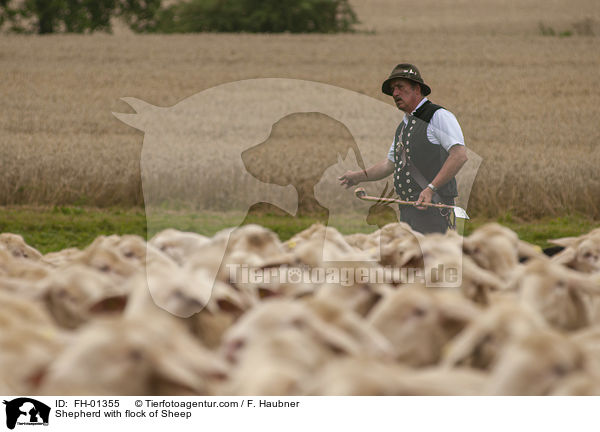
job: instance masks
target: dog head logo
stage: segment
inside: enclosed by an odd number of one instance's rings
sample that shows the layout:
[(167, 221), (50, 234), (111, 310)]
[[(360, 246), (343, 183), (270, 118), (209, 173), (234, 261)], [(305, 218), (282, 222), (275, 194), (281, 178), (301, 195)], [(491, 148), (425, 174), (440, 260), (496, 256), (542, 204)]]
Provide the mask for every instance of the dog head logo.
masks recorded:
[(23, 398), (17, 398), (10, 401), (4, 401), (6, 413), (6, 425), (10, 430), (14, 429), (16, 425), (48, 425), (50, 412), (51, 408), (43, 403), (31, 398), (21, 397)]
[[(215, 210), (230, 215), (229, 226), (241, 226), (249, 212), (259, 204), (293, 218), (308, 210), (321, 214), (323, 225), (337, 226), (348, 217), (349, 210), (362, 216), (363, 231), (374, 230), (366, 224), (372, 204), (357, 200), (352, 190), (340, 188), (337, 178), (348, 170), (365, 169), (384, 158), (402, 114), (394, 106), (356, 92), (325, 84), (301, 80), (268, 78), (246, 80), (224, 84), (200, 92), (170, 107), (158, 107), (134, 98), (123, 98), (137, 113), (113, 113), (117, 118), (144, 133), (141, 161), (142, 184), (149, 236), (168, 227), (189, 231), (185, 222), (179, 225), (174, 208), (194, 211)], [(205, 274), (212, 283), (226, 274), (223, 268), (229, 257), (228, 247), (233, 231), (223, 231), (202, 260)], [(153, 286), (149, 276), (148, 287), (156, 304), (176, 315), (188, 316), (206, 306), (206, 292), (193, 309), (185, 308), (185, 314), (172, 300), (159, 300), (158, 287)], [(469, 157), (473, 168), (460, 170), (465, 174), (458, 182), (463, 188), (462, 198), (466, 200), (481, 158)], [(386, 180), (365, 185), (372, 195), (381, 196), (386, 187)], [(397, 218), (398, 207), (391, 207)]]

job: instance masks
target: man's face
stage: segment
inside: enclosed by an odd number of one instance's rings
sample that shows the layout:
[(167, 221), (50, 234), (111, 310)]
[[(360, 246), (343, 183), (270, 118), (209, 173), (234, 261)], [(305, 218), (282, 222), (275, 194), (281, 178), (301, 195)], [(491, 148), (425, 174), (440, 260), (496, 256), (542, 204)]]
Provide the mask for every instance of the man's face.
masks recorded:
[(410, 113), (414, 110), (422, 98), (420, 86), (408, 80), (401, 78), (390, 81), (390, 87), (392, 91), (392, 95), (397, 107), (401, 110)]

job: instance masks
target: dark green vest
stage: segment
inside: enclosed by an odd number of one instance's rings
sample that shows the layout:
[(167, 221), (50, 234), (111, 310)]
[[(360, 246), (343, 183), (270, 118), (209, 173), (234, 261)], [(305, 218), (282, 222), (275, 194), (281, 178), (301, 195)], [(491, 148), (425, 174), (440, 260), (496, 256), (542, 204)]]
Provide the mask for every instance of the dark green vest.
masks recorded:
[[(422, 189), (411, 175), (410, 168), (406, 170), (401, 161), (401, 157), (403, 146), (406, 150), (406, 156), (419, 170), (429, 183), (433, 180), (448, 157), (448, 152), (440, 145), (431, 143), (427, 137), (427, 127), (435, 112), (442, 107), (427, 101), (418, 108), (413, 115), (406, 114), (407, 124), (401, 123), (396, 130), (394, 142), (394, 158), (395, 162), (394, 179), (394, 186), (399, 197), (404, 200), (416, 200)], [(438, 193), (442, 198), (458, 196), (456, 181), (454, 178), (438, 189)]]

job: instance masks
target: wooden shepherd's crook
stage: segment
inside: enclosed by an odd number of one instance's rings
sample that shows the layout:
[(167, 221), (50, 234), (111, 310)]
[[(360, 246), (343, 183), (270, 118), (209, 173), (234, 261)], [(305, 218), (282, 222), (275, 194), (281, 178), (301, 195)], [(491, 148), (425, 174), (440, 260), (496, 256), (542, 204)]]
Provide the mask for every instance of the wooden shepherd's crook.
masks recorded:
[[(390, 198), (380, 198), (372, 196), (368, 196), (364, 188), (356, 188), (355, 193), (356, 197), (362, 200), (371, 201), (382, 202), (397, 203), (403, 205), (408, 205), (417, 206), (416, 201), (403, 201), (398, 199)], [(456, 217), (465, 219), (469, 219), (469, 218), (465, 210), (461, 207), (444, 204), (425, 203), (421, 203), (420, 205), (430, 207), (445, 208), (453, 210)]]

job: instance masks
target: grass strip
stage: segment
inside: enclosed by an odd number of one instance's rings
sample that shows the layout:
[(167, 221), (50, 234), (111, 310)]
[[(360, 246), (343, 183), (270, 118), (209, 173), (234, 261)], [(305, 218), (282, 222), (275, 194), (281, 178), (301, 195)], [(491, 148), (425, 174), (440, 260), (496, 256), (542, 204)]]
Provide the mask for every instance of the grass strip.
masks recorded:
[[(123, 234), (135, 234), (145, 238), (165, 228), (174, 227), (181, 230), (192, 231), (211, 236), (222, 229), (235, 226), (244, 214), (206, 211), (200, 212), (181, 211), (161, 213), (152, 217), (151, 230), (148, 232), (146, 215), (143, 208), (110, 208), (102, 209), (86, 207), (57, 206), (51, 207), (10, 206), (0, 208), (0, 232), (9, 232), (22, 235), (27, 243), (44, 253), (61, 250), (70, 247), (84, 248), (100, 235)], [(466, 223), (464, 230), (465, 236), (485, 223), (495, 221), (515, 231), (521, 239), (544, 248), (549, 246), (548, 239), (580, 235), (600, 226), (600, 221), (589, 218), (583, 215), (571, 215), (555, 218), (549, 218), (532, 221), (522, 221), (508, 214), (494, 219), (474, 218)], [(319, 221), (316, 217), (302, 217), (294, 218), (268, 214), (247, 217), (245, 223), (258, 223), (275, 231), (282, 240), (287, 240), (296, 233)], [(364, 225), (360, 216), (349, 214), (347, 219), (341, 220), (335, 227), (344, 234), (374, 231), (378, 227)]]

